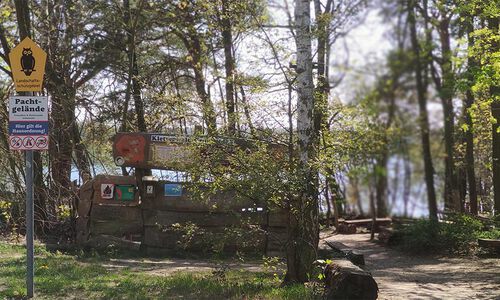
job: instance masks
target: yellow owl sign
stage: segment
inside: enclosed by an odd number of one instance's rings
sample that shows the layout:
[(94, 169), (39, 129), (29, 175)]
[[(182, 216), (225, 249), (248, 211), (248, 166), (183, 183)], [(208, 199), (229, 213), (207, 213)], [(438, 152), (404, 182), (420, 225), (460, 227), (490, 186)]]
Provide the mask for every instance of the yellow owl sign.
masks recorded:
[(18, 92), (37, 92), (42, 90), (42, 86), (45, 68), (47, 53), (28, 37), (27, 37), (14, 48), (13, 48), (9, 54), (10, 65), (16, 90)]

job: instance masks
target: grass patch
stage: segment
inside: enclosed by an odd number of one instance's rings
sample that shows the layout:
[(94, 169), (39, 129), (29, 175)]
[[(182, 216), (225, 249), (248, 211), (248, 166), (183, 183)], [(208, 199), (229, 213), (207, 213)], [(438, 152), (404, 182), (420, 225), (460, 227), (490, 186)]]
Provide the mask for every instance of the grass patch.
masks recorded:
[[(281, 281), (271, 273), (260, 272), (256, 273), (239, 270), (232, 270), (221, 272), (179, 272), (167, 277), (145, 274), (128, 268), (109, 270), (101, 265), (109, 259), (104, 256), (87, 257), (48, 252), (37, 246), (35, 262), (35, 292), (38, 299), (245, 299), (318, 299), (322, 296), (315, 289), (301, 285), (285, 287), (280, 287)], [(15, 299), (25, 297), (25, 248), (21, 246), (0, 242), (0, 299)]]

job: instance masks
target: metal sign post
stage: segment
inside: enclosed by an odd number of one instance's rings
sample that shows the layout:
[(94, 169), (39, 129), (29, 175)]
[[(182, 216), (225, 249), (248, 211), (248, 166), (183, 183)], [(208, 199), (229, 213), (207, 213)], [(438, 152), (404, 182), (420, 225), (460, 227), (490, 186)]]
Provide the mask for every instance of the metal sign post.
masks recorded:
[(22, 42), (10, 51), (9, 56), (11, 69), (16, 90), (23, 96), (10, 97), (9, 102), (9, 145), (11, 150), (25, 150), (26, 166), (25, 170), (26, 198), (26, 233), (27, 267), (26, 284), (27, 298), (34, 298), (34, 210), (33, 187), (33, 150), (48, 150), (48, 97), (35, 97), (33, 92), (38, 92), (42, 90), (43, 79), (45, 70), (46, 54), (40, 47), (29, 38), (25, 38)]
[(27, 291), (27, 298), (33, 298), (34, 294), (34, 212), (33, 189), (33, 150), (27, 150), (26, 153), (26, 219), (26, 237), (27, 259), (27, 275), (26, 279)]

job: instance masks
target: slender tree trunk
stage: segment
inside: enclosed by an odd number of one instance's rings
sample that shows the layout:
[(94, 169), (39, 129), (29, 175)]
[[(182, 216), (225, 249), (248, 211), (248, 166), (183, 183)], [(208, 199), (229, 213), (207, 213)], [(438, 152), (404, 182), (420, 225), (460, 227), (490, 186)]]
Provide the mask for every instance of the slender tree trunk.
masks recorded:
[(141, 95), (141, 83), (139, 79), (139, 70), (137, 62), (137, 58), (135, 54), (135, 49), (133, 52), (133, 67), (132, 88), (133, 94), (134, 104), (137, 120), (137, 127), (140, 132), (147, 132), (147, 127), (145, 119), (144, 102)]
[[(466, 151), (465, 157), (469, 196), (470, 208), (470, 212), (476, 216), (478, 213), (478, 203), (476, 185), (475, 167), (474, 148), (474, 140), (473, 123), (471, 109), (474, 102), (474, 96), (470, 87), (466, 92), (466, 96), (464, 105), (465, 121), (468, 127), (465, 133)], [(468, 79), (471, 88), (474, 80), (473, 70), (477, 64), (472, 57), (468, 57)], [(470, 48), (474, 46), (474, 38), (472, 35), (473, 29), (472, 20), (468, 25), (467, 33), (468, 39), (468, 47)]]
[[(320, 0), (314, 0), (314, 9), (317, 22), (317, 41), (318, 45), (317, 58), (317, 84), (315, 96), (315, 111), (314, 124), (315, 132), (317, 132), (323, 136), (330, 131), (328, 120), (328, 100), (330, 92), (330, 88), (328, 78), (327, 76), (329, 68), (327, 56), (329, 45), (329, 19), (324, 16), (331, 13), (330, 12), (333, 0), (327, 0), (324, 11), (322, 11), (322, 4)], [(327, 166), (327, 179), (329, 182), (334, 209), (336, 228), (338, 225), (338, 218), (341, 207), (338, 190), (338, 184), (330, 169)], [(323, 146), (326, 147), (326, 145), (323, 137)], [(330, 203), (328, 203), (328, 211), (330, 211)]]
[(230, 11), (228, 11), (229, 5), (230, 0), (222, 0), (222, 9), (221, 24), (223, 29), (222, 34), (223, 43), (225, 59), (225, 68), (226, 78), (225, 82), (226, 98), (226, 105), (228, 117), (228, 132), (230, 135), (234, 135), (236, 131), (236, 125), (237, 117), (235, 111), (234, 75), (235, 69), (235, 65), (232, 50), (232, 46), (233, 41), (232, 34), (232, 27), (231, 20)]
[(334, 217), (334, 225), (337, 230), (338, 230), (340, 216), (343, 214), (341, 197), (338, 195), (340, 195), (339, 188), (338, 184), (335, 178), (331, 175), (327, 175), (326, 179), (327, 179), (330, 191), (330, 200), (332, 205)]
[(408, 207), (410, 199), (411, 189), (412, 185), (411, 184), (411, 165), (409, 157), (405, 157), (404, 164), (404, 174), (405, 172), (404, 179), (403, 202), (404, 204), (404, 217), (408, 217)]
[(491, 107), (492, 117), (496, 119), (496, 122), (492, 126), (492, 145), (493, 177), (494, 204), (495, 211), (495, 215), (500, 215), (500, 102), (496, 101), (492, 101)]
[(244, 88), (241, 86), (240, 85), (241, 100), (243, 107), (244, 114), (247, 121), (247, 124), (250, 130), (251, 136), (255, 138), (256, 137), (255, 128), (254, 128), (250, 113), (250, 109), (246, 95)]
[[(497, 121), (492, 124), (492, 161), (493, 181), (494, 201), (494, 205), (495, 215), (500, 215), (500, 102), (498, 99), (494, 99), (491, 105), (491, 109), (492, 117)], [(499, 32), (499, 22), (498, 18), (490, 18), (488, 21), (488, 28), (494, 33), (498, 36)], [(500, 83), (497, 81), (492, 81), (492, 85), (490, 87), (490, 96), (493, 97), (500, 94)], [(498, 40), (493, 42), (492, 49), (499, 49), (500, 45)]]
[(373, 185), (374, 185), (373, 180), (374, 179), (370, 179), (369, 182), (369, 193), (370, 209), (371, 221), (370, 240), (374, 240), (375, 229), (376, 223), (376, 210), (375, 197)]
[(86, 173), (90, 176), (92, 174), (90, 168), (91, 163), (87, 154), (87, 150), (84, 143), (82, 141), (81, 135), (80, 131), (76, 122), (74, 122), (72, 128), (73, 137), (74, 143), (74, 149), (77, 167), (79, 171), (80, 178), (84, 179), (83, 174)]
[(131, 15), (132, 13), (129, 0), (123, 0), (124, 10), (124, 22), (127, 29), (127, 53), (129, 70), (128, 68), (127, 88), (128, 98), (126, 97), (126, 106), (128, 109), (128, 102), (130, 98), (130, 90), (133, 96), (137, 122), (137, 129), (142, 132), (147, 132), (147, 128), (145, 119), (144, 104), (141, 94), (141, 84), (139, 76), (139, 69), (137, 60), (136, 41), (136, 21), (133, 21)]
[(51, 195), (57, 199), (62, 199), (70, 196), (71, 184), (71, 172), (73, 145), (73, 133), (72, 129), (74, 125), (75, 96), (74, 91), (68, 91), (66, 86), (52, 92), (52, 113), (51, 111), (52, 123), (51, 130), (52, 136), (50, 140), (51, 163), (51, 176), (52, 178)]
[(376, 185), (375, 189), (376, 207), (376, 213), (377, 217), (387, 217), (388, 213), (387, 206), (387, 188), (388, 184), (386, 172), (387, 168), (388, 158), (388, 154), (386, 149), (385, 151), (377, 161), (376, 172)]
[(457, 188), (457, 177), (454, 160), (454, 115), (453, 100), (454, 90), (454, 76), (452, 66), (452, 54), (450, 42), (450, 32), (449, 34), (450, 19), (446, 16), (446, 12), (442, 8), (440, 12), (441, 18), (439, 21), (438, 29), (441, 47), (442, 57), (440, 63), (442, 78), (441, 83), (437, 85), (438, 92), (442, 102), (444, 119), (444, 127), (445, 161), (445, 181), (444, 192), (445, 208), (451, 210), (460, 211), (460, 201), (459, 192)]
[(202, 52), (201, 47), (201, 43), (198, 37), (192, 34), (191, 38), (192, 42), (190, 50), (191, 52), (191, 56), (193, 57), (192, 66), (194, 72), (195, 80), (195, 84), (197, 93), (200, 98), (202, 105), (203, 114), (206, 126), (209, 134), (214, 134), (216, 130), (216, 117), (214, 108), (209, 96), (205, 88), (206, 83), (205, 78), (203, 74), (203, 65), (201, 56)]
[(297, 91), (298, 95), (297, 112), (297, 126), (299, 146), (299, 169), (300, 175), (303, 179), (302, 190), (298, 198), (292, 201), (292, 210), (290, 211), (289, 236), (287, 251), (287, 270), (285, 278), (286, 283), (309, 281), (308, 275), (312, 274), (312, 263), (316, 258), (319, 239), (317, 184), (317, 171), (314, 166), (317, 138), (314, 126), (314, 90), (312, 72), (312, 59), (310, 21), (310, 0), (296, 0), (295, 7), (296, 40), (297, 52)]
[(432, 219), (437, 220), (437, 204), (434, 183), (434, 170), (430, 148), (429, 125), (427, 109), (427, 101), (426, 96), (427, 88), (424, 84), (422, 76), (422, 68), (420, 50), (416, 29), (415, 8), (415, 0), (407, 0), (408, 10), (408, 19), (411, 37), (412, 51), (413, 49), (415, 71), (419, 109), (419, 119), (422, 144), (422, 150), (424, 162), (425, 180), (427, 188), (427, 193), (429, 212), (429, 217)]
[(361, 201), (361, 197), (359, 187), (359, 182), (358, 177), (353, 175), (349, 175), (348, 180), (349, 178), (349, 183), (351, 187), (352, 191), (352, 196), (357, 207), (359, 215), (364, 216), (364, 212)]
[[(388, 187), (387, 170), (387, 166), (389, 159), (389, 155), (388, 140), (387, 133), (384, 133), (385, 147), (384, 151), (377, 160), (376, 175), (376, 197), (377, 217), (387, 217), (389, 213), (387, 206), (387, 191)], [(392, 83), (391, 91), (387, 96), (389, 101), (388, 110), (388, 117), (384, 127), (386, 132), (389, 130), (393, 122), (396, 109), (395, 96), (393, 92), (396, 88), (398, 79), (398, 76), (394, 75), (391, 79)]]
[(331, 227), (331, 210), (330, 197), (328, 180), (325, 180), (325, 188), (324, 192), (325, 202), (327, 207), (326, 218), (326, 227), (329, 228)]

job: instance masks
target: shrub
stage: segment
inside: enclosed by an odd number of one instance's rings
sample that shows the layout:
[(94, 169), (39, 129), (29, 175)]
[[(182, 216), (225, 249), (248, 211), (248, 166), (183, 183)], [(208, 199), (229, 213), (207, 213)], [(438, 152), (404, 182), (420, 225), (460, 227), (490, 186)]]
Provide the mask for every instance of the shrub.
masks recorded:
[(406, 251), (423, 254), (448, 252), (449, 253), (468, 253), (479, 236), (483, 227), (480, 221), (470, 216), (458, 214), (449, 217), (443, 222), (439, 222), (423, 219), (398, 230), (401, 236), (402, 248)]
[(475, 242), (483, 226), (483, 224), (478, 220), (468, 215), (456, 214), (458, 215), (453, 215), (447, 219), (445, 223), (440, 223), (440, 237), (446, 245), (445, 249), (452, 253), (468, 253), (471, 247), (471, 244)]
[(439, 238), (437, 238), (439, 233), (439, 223), (429, 220), (425, 220), (423, 219), (400, 229), (401, 235), (400, 233), (401, 239), (402, 245), (401, 245), (404, 250), (414, 253), (422, 253), (435, 252), (441, 249), (445, 246)]

